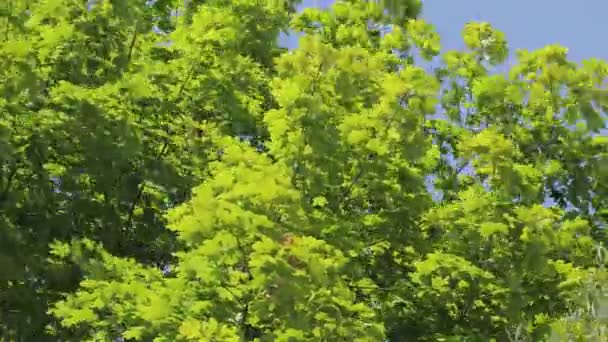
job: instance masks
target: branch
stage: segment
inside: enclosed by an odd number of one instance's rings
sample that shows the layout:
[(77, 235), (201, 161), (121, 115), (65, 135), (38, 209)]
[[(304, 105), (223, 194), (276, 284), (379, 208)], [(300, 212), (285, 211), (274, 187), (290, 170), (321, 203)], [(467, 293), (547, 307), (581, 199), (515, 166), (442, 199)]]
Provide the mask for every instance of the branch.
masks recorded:
[(10, 0), (8, 6), (9, 12), (6, 17), (5, 34), (5, 42), (7, 42), (9, 38), (10, 26), (10, 19), (11, 15), (10, 13), (12, 8), (12, 3)]
[[(249, 304), (246, 299), (241, 311), (241, 320), (240, 324), (241, 334), (241, 341), (245, 342), (251, 339), (251, 337), (255, 332), (255, 328), (251, 326), (247, 323), (249, 312)], [(243, 260), (242, 259), (243, 270), (247, 275), (250, 282), (253, 278), (247, 263), (246, 252), (239, 239), (237, 237), (237, 247), (241, 253)]]
[(12, 183), (17, 172), (17, 168), (14, 164), (12, 170), (9, 174), (7, 178), (6, 184), (2, 190), (0, 194), (0, 203), (4, 202), (5, 201), (9, 191), (12, 185)]
[(137, 25), (137, 23), (136, 23), (134, 32), (130, 43), (128, 55), (128, 62), (132, 61), (131, 60), (132, 54), (136, 40), (138, 36)]
[(194, 66), (193, 64), (190, 68), (186, 77), (180, 86), (180, 87), (176, 96), (175, 100), (179, 100), (189, 80), (190, 80), (194, 73)]
[(363, 166), (361, 166), (361, 167), (352, 179), (350, 184), (344, 189), (342, 191), (341, 197), (339, 201), (338, 205), (343, 204), (349, 200), (350, 200), (350, 196), (352, 193), (353, 187), (358, 184), (359, 179), (363, 176), (364, 170)]
[[(135, 208), (137, 204), (141, 199), (142, 196), (145, 189), (145, 184), (143, 180), (138, 186), (137, 194), (132, 202), (128, 212), (127, 225), (131, 227)], [(192, 76), (194, 72), (194, 66), (191, 66), (186, 77), (180, 86), (180, 87), (176, 96), (176, 99), (179, 99), (184, 90), (186, 85)], [(155, 159), (157, 160), (164, 156), (168, 150), (169, 141), (167, 136), (163, 145), (160, 150), (157, 154)], [(169, 130), (167, 127), (167, 134)]]
[[(139, 184), (137, 193), (129, 208), (127, 222), (127, 226), (132, 226), (132, 221), (134, 213), (135, 208), (137, 204), (141, 199), (142, 196), (145, 189), (145, 183), (143, 179)], [(168, 149), (168, 140), (165, 141), (155, 159), (157, 160), (164, 156)]]
[(372, 290), (381, 291), (390, 291), (394, 290), (398, 288), (397, 286), (391, 287), (370, 286), (361, 286), (352, 284), (348, 284), (348, 287), (352, 289), (353, 290), (364, 290), (368, 291)]

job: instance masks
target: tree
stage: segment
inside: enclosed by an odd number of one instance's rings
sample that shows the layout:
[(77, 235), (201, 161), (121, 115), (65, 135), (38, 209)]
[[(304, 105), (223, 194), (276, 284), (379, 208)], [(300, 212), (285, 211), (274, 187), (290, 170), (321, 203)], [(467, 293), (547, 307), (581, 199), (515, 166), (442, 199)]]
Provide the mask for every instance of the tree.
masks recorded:
[[(604, 88), (608, 65), (593, 59), (580, 66), (567, 60), (566, 49), (556, 46), (518, 53), (518, 63), (505, 75), (493, 71), (509, 54), (504, 35), (486, 23), (468, 23), (462, 31), (467, 50), (443, 53), (441, 67), (431, 73), (414, 64), (415, 53), (428, 60), (439, 55), (439, 39), (432, 26), (416, 18), (420, 8), (415, 0), (401, 9), (366, 1), (339, 1), (326, 11), (311, 8), (292, 16), (293, 3), (274, 1), (189, 1), (175, 17), (175, 2), (95, 2), (88, 8), (64, 0), (43, 1), (29, 8), (15, 0), (6, 12), (9, 36), (1, 51), (3, 61), (2, 148), (3, 229), (3, 261), (14, 270), (0, 286), (4, 301), (1, 321), (6, 339), (27, 341), (44, 333), (48, 341), (106, 341), (120, 338), (136, 341), (411, 341), (461, 340), (532, 341), (559, 338), (603, 340), (604, 254), (608, 142), (599, 132), (606, 126)], [(296, 51), (280, 52), (275, 38), (290, 20), (291, 29), (305, 33)], [(49, 301), (51, 317), (41, 314)], [(39, 298), (26, 306), (23, 298)]]
[[(190, 1), (185, 12), (181, 1), (21, 1), (3, 1), (3, 42), (0, 48), (1, 61), (0, 148), (1, 171), (0, 186), (1, 258), (4, 271), (0, 289), (2, 335), (11, 340), (41, 340), (49, 318), (46, 314), (48, 304), (58, 299), (60, 293), (74, 290), (83, 276), (76, 265), (48, 264), (49, 242), (85, 238), (99, 242), (114, 255), (134, 258), (143, 264), (163, 266), (171, 261), (176, 242), (163, 217), (167, 209), (188, 199), (193, 186), (201, 181), (206, 174), (205, 136), (200, 126), (202, 122), (213, 123), (227, 134), (245, 134), (256, 128), (262, 112), (273, 106), (272, 98), (267, 95), (271, 67), (264, 66), (280, 51), (272, 38), (288, 24), (289, 12), (278, 2), (261, 7), (254, 1)], [(180, 9), (186, 14), (175, 17), (174, 12)], [(204, 5), (207, 11), (195, 10)]]

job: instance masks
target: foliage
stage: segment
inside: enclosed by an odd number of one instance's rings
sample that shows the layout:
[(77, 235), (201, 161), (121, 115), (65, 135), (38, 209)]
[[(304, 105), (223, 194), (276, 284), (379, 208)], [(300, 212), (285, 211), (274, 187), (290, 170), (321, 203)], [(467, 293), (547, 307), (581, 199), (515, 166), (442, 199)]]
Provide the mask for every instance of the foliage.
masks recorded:
[[(5, 29), (0, 52), (0, 229), (1, 239), (0, 320), (1, 338), (18, 341), (373, 341), (473, 341), (606, 340), (605, 258), (608, 176), (608, 141), (605, 137), (608, 63), (592, 59), (579, 64), (567, 60), (567, 49), (554, 45), (534, 51), (517, 50), (517, 61), (506, 74), (495, 71), (509, 56), (505, 35), (487, 23), (470, 22), (463, 28), (464, 50), (440, 53), (439, 37), (431, 25), (418, 18), (420, 2), (337, 1), (329, 10), (308, 9), (294, 14), (295, 1), (223, 0), (191, 1), (125, 1), (10, 0), (0, 10)], [(277, 34), (289, 28), (304, 33), (297, 50), (283, 51), (277, 45)], [(417, 57), (441, 62), (432, 72), (415, 64)]]

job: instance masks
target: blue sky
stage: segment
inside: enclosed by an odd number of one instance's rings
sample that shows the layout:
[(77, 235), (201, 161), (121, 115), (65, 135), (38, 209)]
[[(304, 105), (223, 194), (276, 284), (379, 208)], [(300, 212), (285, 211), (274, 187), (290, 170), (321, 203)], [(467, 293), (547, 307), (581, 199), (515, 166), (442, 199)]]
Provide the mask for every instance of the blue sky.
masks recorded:
[[(464, 24), (471, 20), (487, 21), (505, 33), (512, 49), (519, 48), (536, 49), (549, 44), (557, 43), (569, 48), (569, 57), (575, 61), (593, 57), (608, 59), (608, 45), (604, 39), (608, 32), (608, 0), (584, 0), (577, 2), (569, 0), (423, 0), (423, 18), (435, 25), (442, 38), (442, 45), (447, 49), (458, 49), (463, 47), (460, 33)], [(303, 7), (329, 6), (334, 0), (303, 0)], [(292, 46), (297, 40), (293, 37), (288, 45)]]

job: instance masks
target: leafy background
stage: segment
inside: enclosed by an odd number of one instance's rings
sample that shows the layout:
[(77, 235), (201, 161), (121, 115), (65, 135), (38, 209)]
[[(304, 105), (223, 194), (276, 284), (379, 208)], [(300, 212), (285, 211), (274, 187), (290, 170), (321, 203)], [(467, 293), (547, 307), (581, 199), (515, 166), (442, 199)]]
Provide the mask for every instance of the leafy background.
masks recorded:
[[(327, 13), (309, 9), (293, 17), (287, 3), (253, 0), (131, 1), (14, 0), (3, 3), (4, 36), (0, 51), (0, 105), (2, 277), (0, 284), (0, 327), (3, 339), (13, 341), (183, 341), (341, 341), (468, 340), (531, 341), (558, 335), (606, 340), (605, 233), (607, 198), (608, 139), (596, 135), (605, 124), (608, 99), (601, 87), (608, 76), (608, 64), (594, 59), (581, 66), (566, 61), (564, 48), (550, 45), (532, 53), (520, 52), (508, 76), (490, 73), (508, 57), (504, 35), (486, 23), (470, 22), (462, 29), (463, 49), (443, 53), (441, 65), (414, 65), (412, 54), (428, 59), (440, 54), (439, 38), (425, 21), (404, 19), (416, 16), (416, 0), (402, 12), (393, 5), (385, 16), (381, 8), (361, 1), (344, 1)], [(290, 22), (293, 29), (306, 32), (297, 50), (286, 54), (275, 46), (275, 36)], [(424, 186), (424, 175), (434, 175), (443, 202), (434, 204)], [(550, 196), (557, 202), (552, 209), (540, 205)], [(433, 116), (439, 100), (444, 116)]]

